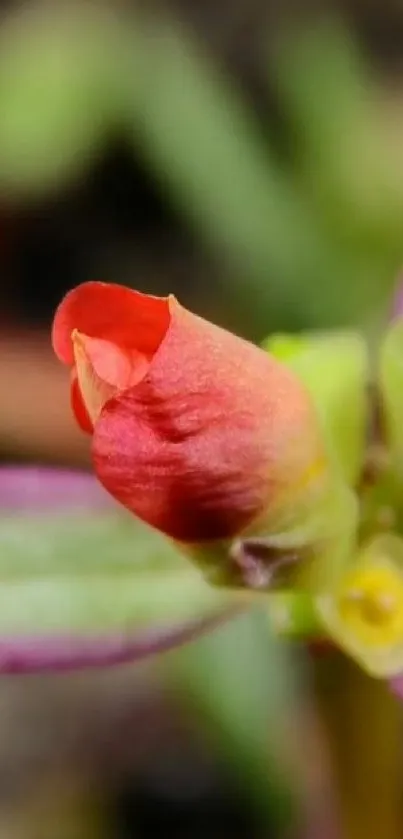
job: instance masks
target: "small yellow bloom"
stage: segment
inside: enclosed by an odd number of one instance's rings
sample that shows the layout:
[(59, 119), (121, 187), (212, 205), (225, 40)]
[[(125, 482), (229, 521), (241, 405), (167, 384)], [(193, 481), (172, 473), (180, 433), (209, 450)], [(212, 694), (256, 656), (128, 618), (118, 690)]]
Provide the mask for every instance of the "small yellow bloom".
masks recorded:
[(375, 676), (391, 676), (403, 671), (403, 542), (397, 537), (389, 535), (379, 537), (371, 542), (358, 559), (355, 565), (347, 570), (335, 590), (319, 597), (317, 603), (320, 615), (330, 635), (338, 645), (354, 658), (370, 673)]
[(379, 647), (387, 647), (403, 638), (403, 577), (386, 558), (382, 564), (382, 557), (377, 561), (362, 567), (356, 567), (347, 574), (338, 596), (338, 607), (340, 615), (345, 624), (365, 643)]

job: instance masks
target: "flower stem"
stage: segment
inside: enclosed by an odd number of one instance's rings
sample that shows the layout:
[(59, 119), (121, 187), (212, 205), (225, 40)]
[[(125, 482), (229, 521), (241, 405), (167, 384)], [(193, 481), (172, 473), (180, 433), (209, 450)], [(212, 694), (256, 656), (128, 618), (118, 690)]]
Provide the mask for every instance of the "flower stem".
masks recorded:
[(401, 759), (401, 718), (399, 702), (391, 693), (387, 682), (372, 679), (341, 654), (333, 653), (313, 661), (314, 680), (317, 704), (320, 712), (331, 759), (334, 779), (339, 799), (344, 839), (370, 839), (375, 836), (384, 839), (398, 839), (402, 836), (403, 822), (400, 779)]

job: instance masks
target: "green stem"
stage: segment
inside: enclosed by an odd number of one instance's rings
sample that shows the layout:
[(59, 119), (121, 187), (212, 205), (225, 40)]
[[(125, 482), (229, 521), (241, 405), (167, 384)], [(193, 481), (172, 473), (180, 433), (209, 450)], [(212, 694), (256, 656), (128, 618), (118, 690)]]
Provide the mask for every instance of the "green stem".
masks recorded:
[(271, 625), (275, 634), (285, 638), (308, 641), (321, 639), (323, 635), (323, 629), (319, 621), (312, 596), (306, 592), (280, 591), (269, 595), (268, 602), (268, 612)]
[(335, 785), (338, 793), (343, 829), (343, 837), (347, 839), (371, 839), (377, 837), (384, 839), (401, 839), (403, 829), (400, 780), (401, 756), (401, 718), (399, 702), (391, 693), (386, 682), (371, 679), (354, 664), (338, 653), (333, 653), (328, 656), (317, 659), (313, 663), (316, 697), (331, 758)]

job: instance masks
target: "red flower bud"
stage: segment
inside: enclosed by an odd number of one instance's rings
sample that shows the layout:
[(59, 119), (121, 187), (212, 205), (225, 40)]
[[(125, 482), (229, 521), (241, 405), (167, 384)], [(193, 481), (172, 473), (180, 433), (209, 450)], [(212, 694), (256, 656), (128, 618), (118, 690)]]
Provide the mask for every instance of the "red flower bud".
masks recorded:
[(254, 521), (273, 519), (285, 507), (292, 510), (292, 498), (324, 475), (325, 463), (316, 418), (306, 391), (293, 374), (264, 351), (182, 308), (174, 297), (156, 298), (116, 285), (92, 282), (77, 287), (64, 298), (56, 314), (53, 329), (53, 344), (58, 357), (73, 368), (72, 405), (81, 428), (93, 433), (93, 459), (98, 478), (110, 493), (137, 516), (176, 540), (189, 543), (229, 539), (243, 532), (250, 532)]

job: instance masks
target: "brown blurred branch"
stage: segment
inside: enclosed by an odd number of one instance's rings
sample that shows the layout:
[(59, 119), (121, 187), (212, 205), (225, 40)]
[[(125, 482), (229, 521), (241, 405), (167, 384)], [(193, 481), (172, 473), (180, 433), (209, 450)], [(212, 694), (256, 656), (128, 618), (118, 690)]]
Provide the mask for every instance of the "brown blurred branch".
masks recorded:
[(0, 456), (7, 460), (26, 459), (86, 466), (89, 462), (89, 440), (76, 427), (69, 405), (69, 372), (53, 357), (49, 336), (27, 331), (0, 333)]

